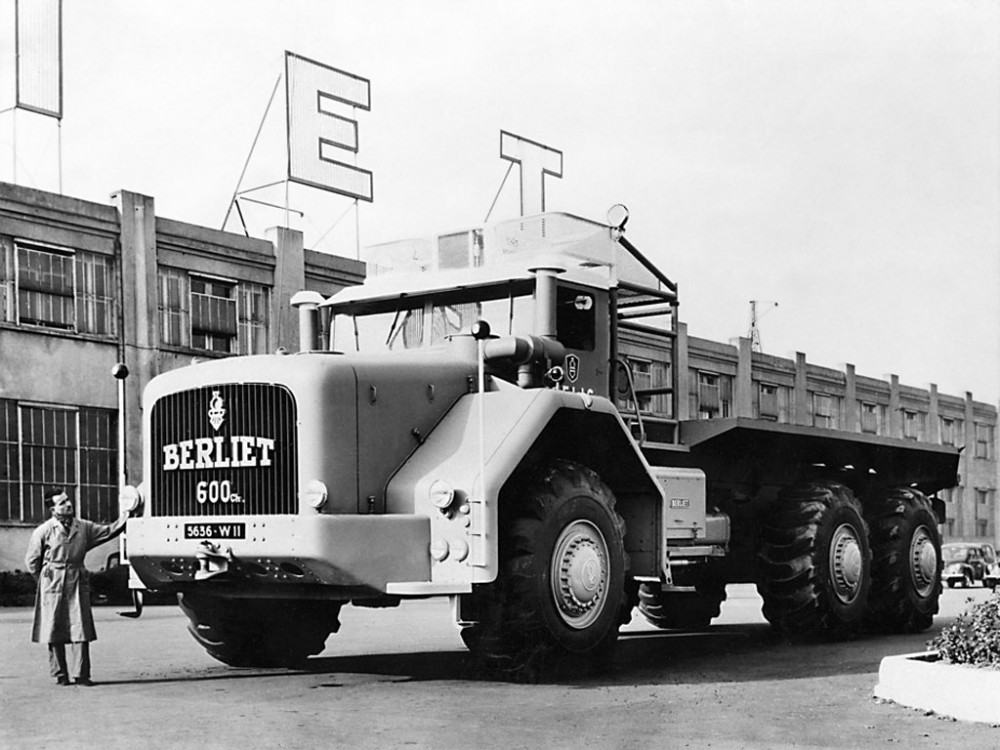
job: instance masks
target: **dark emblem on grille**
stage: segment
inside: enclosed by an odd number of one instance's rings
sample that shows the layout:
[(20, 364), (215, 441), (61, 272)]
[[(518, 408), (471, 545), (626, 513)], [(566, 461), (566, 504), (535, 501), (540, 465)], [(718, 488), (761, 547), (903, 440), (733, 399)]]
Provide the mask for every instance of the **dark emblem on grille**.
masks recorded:
[(213, 390), (208, 413), (210, 423), (214, 430), (218, 430), (223, 423), (226, 413), (224, 406), (224, 401), (218, 390)]

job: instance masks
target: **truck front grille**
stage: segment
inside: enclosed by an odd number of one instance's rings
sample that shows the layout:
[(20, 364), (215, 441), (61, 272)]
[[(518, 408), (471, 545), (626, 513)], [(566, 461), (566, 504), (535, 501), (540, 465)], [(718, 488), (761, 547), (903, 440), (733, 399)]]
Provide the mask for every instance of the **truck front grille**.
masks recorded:
[(296, 412), (294, 398), (287, 388), (268, 384), (221, 384), (174, 393), (159, 399), (153, 406), (151, 416), (152, 463), (151, 508), (146, 511), (155, 516), (197, 515), (211, 516), (288, 514), (297, 512), (297, 475)]

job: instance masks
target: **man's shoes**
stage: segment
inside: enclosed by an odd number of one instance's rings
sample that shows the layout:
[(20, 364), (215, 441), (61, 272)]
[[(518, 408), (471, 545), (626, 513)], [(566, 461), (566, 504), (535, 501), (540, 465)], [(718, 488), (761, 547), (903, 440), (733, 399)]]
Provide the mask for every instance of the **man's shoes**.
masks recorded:
[(56, 684), (60, 686), (67, 686), (71, 684), (69, 679), (65, 676), (59, 676), (56, 680)]
[(77, 678), (74, 684), (80, 686), (93, 686), (95, 683), (88, 678)]

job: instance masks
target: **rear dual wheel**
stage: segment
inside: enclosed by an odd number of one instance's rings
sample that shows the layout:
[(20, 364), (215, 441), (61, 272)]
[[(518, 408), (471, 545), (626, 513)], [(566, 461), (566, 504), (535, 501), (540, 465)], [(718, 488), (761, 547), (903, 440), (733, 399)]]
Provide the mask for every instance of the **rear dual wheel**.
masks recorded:
[(762, 610), (766, 619), (780, 632), (795, 637), (817, 635), (844, 636), (858, 629), (866, 613), (871, 579), (871, 556), (868, 540), (868, 530), (859, 503), (849, 488), (837, 482), (804, 484), (782, 492), (775, 510), (761, 526), (757, 557), (760, 574), (758, 588), (763, 600)]
[(702, 584), (689, 592), (663, 592), (659, 584), (641, 584), (639, 591), (639, 610), (646, 620), (656, 627), (665, 629), (700, 630), (708, 628), (712, 620), (720, 615), (722, 602), (727, 598), (724, 584)]
[(930, 501), (920, 491), (900, 486), (867, 501), (867, 514), (873, 558), (870, 609), (867, 620), (870, 627), (877, 631), (907, 633), (920, 632), (928, 628), (939, 608), (942, 564), (940, 535)]

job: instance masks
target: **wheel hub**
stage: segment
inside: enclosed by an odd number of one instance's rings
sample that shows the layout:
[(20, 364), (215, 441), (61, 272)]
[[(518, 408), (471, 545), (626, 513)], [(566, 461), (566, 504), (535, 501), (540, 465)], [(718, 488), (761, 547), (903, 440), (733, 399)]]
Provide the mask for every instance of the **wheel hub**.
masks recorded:
[(915, 531), (911, 540), (909, 557), (911, 564), (910, 568), (916, 592), (923, 598), (931, 595), (937, 579), (938, 555), (931, 536), (926, 527), (921, 526)]
[(573, 628), (582, 629), (593, 623), (600, 615), (603, 609), (608, 578), (608, 550), (603, 535), (597, 527), (588, 521), (575, 521), (564, 529), (557, 541), (552, 559), (551, 576), (552, 593), (559, 613), (564, 622)]
[(842, 524), (834, 533), (830, 548), (830, 570), (836, 596), (842, 602), (846, 604), (853, 602), (861, 590), (864, 569), (861, 544), (853, 527), (847, 524)]

